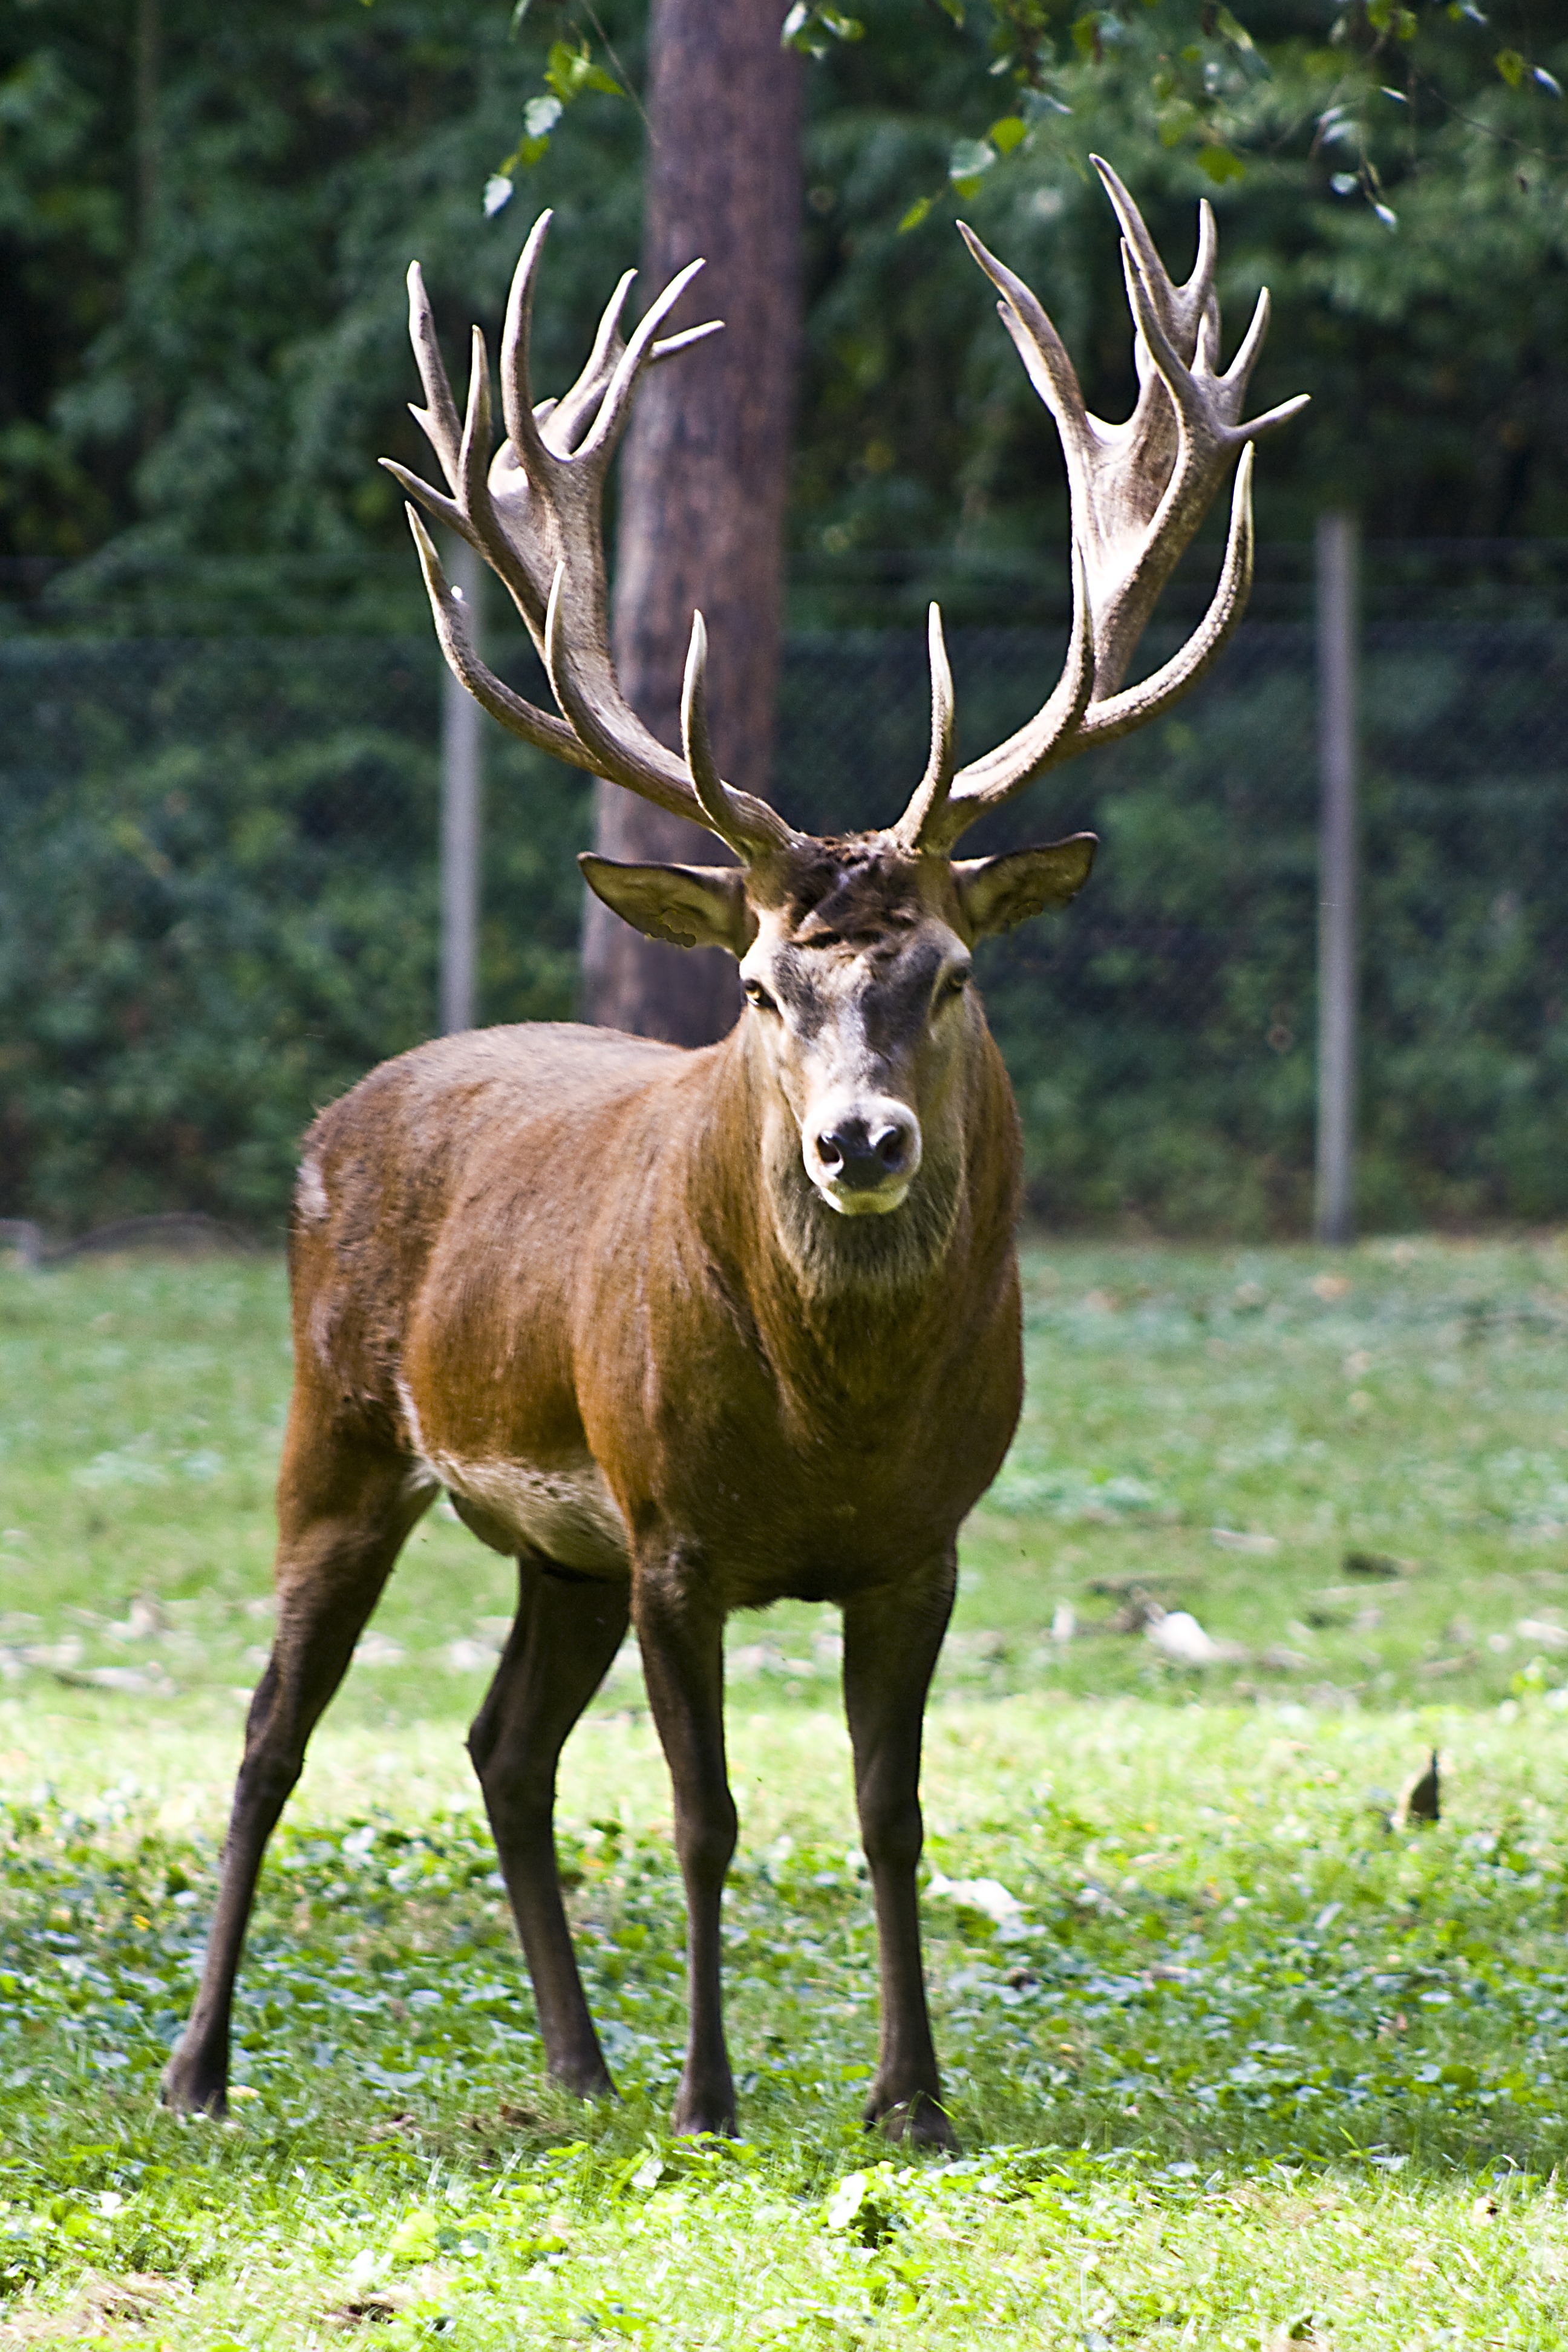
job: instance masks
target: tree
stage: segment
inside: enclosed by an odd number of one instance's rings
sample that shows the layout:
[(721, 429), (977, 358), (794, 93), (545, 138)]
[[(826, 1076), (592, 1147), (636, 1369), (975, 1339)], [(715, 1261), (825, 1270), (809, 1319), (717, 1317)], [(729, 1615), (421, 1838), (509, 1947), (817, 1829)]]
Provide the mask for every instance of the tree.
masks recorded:
[[(710, 639), (711, 723), (719, 761), (732, 782), (760, 794), (768, 790), (778, 668), (791, 417), (799, 325), (800, 154), (798, 61), (781, 47), (774, 0), (655, 0), (651, 26), (644, 268), (648, 295), (699, 253), (708, 265), (687, 300), (689, 317), (720, 316), (725, 330), (645, 383), (623, 460), (614, 624), (617, 665), (627, 698), (658, 736), (677, 744), (682, 673), (693, 606), (703, 609)], [(645, 940), (591, 900), (584, 932), (584, 1010), (596, 1022), (690, 1045), (708, 1042), (729, 1026), (740, 1003), (731, 960), (714, 950), (689, 953)], [(610, 785), (598, 787), (595, 839), (603, 854), (626, 860), (715, 860), (712, 837)]]

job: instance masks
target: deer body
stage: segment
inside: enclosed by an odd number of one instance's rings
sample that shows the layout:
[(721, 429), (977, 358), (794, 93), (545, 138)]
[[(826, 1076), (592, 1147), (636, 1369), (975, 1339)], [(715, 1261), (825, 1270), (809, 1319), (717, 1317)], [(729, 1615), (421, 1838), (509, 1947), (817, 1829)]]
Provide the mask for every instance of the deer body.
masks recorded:
[(934, 1214), (931, 1255), (885, 1268), (866, 1246), (885, 1234), (822, 1207), (809, 1273), (782, 1240), (764, 1163), (767, 1089), (743, 1023), (721, 1045), (692, 1052), (602, 1031), (542, 1024), (441, 1040), (384, 1066), (321, 1117), (308, 1139), (291, 1246), (301, 1421), (322, 1414), (393, 1444), (431, 1499), (444, 1487), (480, 1539), (512, 1556), (530, 1549), (577, 1572), (625, 1582), (637, 1559), (677, 1550), (722, 1612), (792, 1597), (838, 1601), (899, 1576), (916, 1549), (948, 1543), (1000, 1465), (1022, 1397), (1017, 1292), (1012, 1238), (1020, 1181), (1016, 1118), (1007, 1080), (975, 1003), (973, 1058), (954, 1115), (956, 1168)]
[[(837, 840), (806, 836), (718, 773), (705, 722), (705, 630), (694, 615), (679, 759), (625, 705), (609, 653), (598, 501), (639, 373), (712, 330), (655, 337), (699, 264), (681, 273), (622, 343), (623, 278), (580, 380), (562, 401), (533, 404), (527, 361), (532, 294), (548, 215), (529, 236), (509, 301), (501, 373), (506, 436), (492, 460), (489, 362), (477, 330), (467, 416), (458, 418), (417, 268), (410, 272), (410, 323), (446, 491), (393, 467), (414, 499), (470, 541), (504, 582), (543, 659), (558, 713), (526, 703), (483, 666), (419, 517), (409, 509), (441, 646), (456, 673), (499, 721), (554, 755), (706, 825), (739, 860), (721, 868), (582, 863), (592, 889), (647, 935), (737, 957), (746, 1008), (723, 1043), (697, 1052), (563, 1025), (444, 1039), (378, 1069), (320, 1118), (308, 1139), (291, 1237), (296, 1376), (279, 1488), (278, 1634), (251, 1709), (200, 1992), (164, 2085), (177, 2108), (223, 2112), (232, 1992), (265, 1845), (406, 1535), (443, 1487), (475, 1534), (519, 1560), (519, 1611), (469, 1741), (531, 1978), (551, 2073), (584, 2095), (611, 2088), (574, 1958), (556, 1873), (552, 1821), (560, 1750), (633, 1623), (670, 1778), (688, 1914), (689, 2034), (674, 2121), (680, 2131), (731, 2129), (735, 2103), (721, 2016), (720, 1902), (737, 1830), (724, 1759), (722, 1630), (730, 1612), (796, 1595), (843, 1610), (845, 1702), (880, 1948), (881, 2046), (867, 2120), (951, 2146), (924, 1998), (916, 1891), (922, 1709), (953, 1599), (958, 1528), (1000, 1466), (1020, 1409), (1018, 1120), (970, 977), (975, 942), (1073, 897), (1089, 876), (1092, 835), (974, 861), (952, 856), (963, 828), (1057, 761), (1145, 722), (1198, 681), (1240, 617), (1251, 570), (1250, 441), (1300, 404), (1238, 422), (1268, 306), (1221, 374), (1213, 219), (1205, 205), (1192, 278), (1173, 284), (1125, 188), (1099, 167), (1121, 223), (1140, 390), (1132, 417), (1111, 427), (1087, 414), (1069, 358), (1029, 289), (968, 236), (1064, 446), (1073, 514), (1074, 614), (1062, 675), (1033, 720), (961, 770), (939, 614), (931, 609), (931, 746), (926, 771), (898, 825)], [(1227, 552), (1210, 612), (1181, 652), (1131, 688), (1122, 679), (1159, 590), (1238, 456)]]

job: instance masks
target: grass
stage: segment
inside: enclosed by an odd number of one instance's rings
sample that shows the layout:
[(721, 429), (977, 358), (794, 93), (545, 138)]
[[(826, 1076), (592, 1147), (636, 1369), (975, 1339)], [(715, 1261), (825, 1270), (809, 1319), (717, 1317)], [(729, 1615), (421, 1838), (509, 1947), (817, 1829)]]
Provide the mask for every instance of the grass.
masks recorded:
[[(1568, 1506), (1568, 1253), (1553, 1241), (1226, 1255), (1076, 1246), (1028, 1252), (1030, 1404), (1013, 1459), (966, 1538), (963, 1598), (928, 1736), (928, 1969), (963, 2161), (917, 2160), (863, 2137), (855, 2119), (875, 2046), (874, 1954), (825, 1612), (789, 1608), (732, 1629), (732, 1748), (743, 1842), (726, 1913), (731, 2025), (746, 2141), (677, 2146), (664, 2131), (682, 2031), (679, 1909), (664, 1773), (628, 1660), (568, 1751), (561, 1832), (588, 1990), (626, 2095), (612, 2112), (584, 2112), (542, 2084), (531, 2010), (460, 1738), (508, 1606), (508, 1570), (438, 1514), (426, 1520), (321, 1735), (265, 1877), (238, 2011), (238, 2127), (183, 2126), (155, 2106), (156, 2075), (190, 1999), (247, 1690), (265, 1641), (269, 1486), (289, 1372), (280, 1272), (270, 1261), (129, 1262), (0, 1276), (0, 2342), (307, 2347), (365, 2328), (382, 2345), (1157, 2346), (1568, 2344), (1568, 2215), (1557, 2189), (1568, 2082), (1560, 1595)], [(1201, 1672), (1171, 1665), (1142, 1628), (1143, 1594), (1198, 1618), (1225, 1653)], [(1434, 1743), (1445, 1757), (1445, 1818), (1424, 1832), (1387, 1827), (1392, 1793)]]

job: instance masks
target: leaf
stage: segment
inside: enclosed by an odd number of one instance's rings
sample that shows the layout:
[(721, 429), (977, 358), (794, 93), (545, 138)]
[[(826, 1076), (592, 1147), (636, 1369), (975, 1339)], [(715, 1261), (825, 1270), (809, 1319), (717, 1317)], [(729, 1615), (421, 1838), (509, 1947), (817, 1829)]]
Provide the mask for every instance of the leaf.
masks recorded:
[(1534, 81), (1551, 95), (1560, 100), (1563, 98), (1563, 86), (1554, 75), (1542, 67), (1537, 66), (1531, 69)]
[(965, 20), (964, 0), (938, 0), (938, 4), (954, 25), (962, 30)]
[(993, 167), (998, 159), (994, 149), (984, 140), (963, 139), (954, 142), (949, 161), (949, 176), (964, 195), (972, 194), (983, 174)]
[(1221, 185), (1244, 179), (1247, 168), (1237, 156), (1227, 149), (1215, 143), (1209, 143), (1199, 149), (1196, 161), (1213, 184)]
[(781, 32), (781, 46), (791, 47), (819, 59), (827, 55), (826, 45), (819, 37), (823, 32), (842, 42), (856, 42), (864, 37), (866, 28), (862, 20), (816, 0), (796, 0), (786, 15)]
[(1520, 52), (1511, 48), (1506, 48), (1497, 53), (1494, 62), (1499, 74), (1510, 88), (1519, 88), (1526, 69), (1526, 62)]
[(570, 103), (588, 89), (617, 96), (625, 95), (619, 83), (603, 68), (595, 61), (586, 40), (577, 50), (560, 39), (551, 46), (543, 79), (563, 104)]
[(519, 34), (531, 5), (531, 0), (516, 0), (512, 9), (509, 27), (510, 36), (515, 38)]
[(986, 137), (994, 148), (1004, 156), (1012, 152), (1027, 137), (1027, 126), (1019, 116), (1010, 115), (1000, 119), (990, 126)]
[(526, 103), (523, 111), (525, 128), (530, 139), (545, 138), (560, 121), (563, 110), (562, 100), (554, 96), (536, 96)]
[(1398, 224), (1397, 215), (1394, 209), (1382, 201), (1373, 201), (1373, 210), (1380, 221), (1391, 230), (1396, 230)]
[(1097, 59), (1100, 47), (1100, 26), (1098, 15), (1090, 13), (1079, 16), (1071, 26), (1071, 36), (1079, 58), (1086, 62)]
[(928, 194), (914, 200), (898, 224), (898, 234), (904, 234), (921, 226), (930, 215), (935, 199)]
[(1228, 9), (1222, 6), (1216, 11), (1215, 25), (1222, 36), (1235, 47), (1246, 53), (1255, 53), (1255, 45), (1251, 36)]

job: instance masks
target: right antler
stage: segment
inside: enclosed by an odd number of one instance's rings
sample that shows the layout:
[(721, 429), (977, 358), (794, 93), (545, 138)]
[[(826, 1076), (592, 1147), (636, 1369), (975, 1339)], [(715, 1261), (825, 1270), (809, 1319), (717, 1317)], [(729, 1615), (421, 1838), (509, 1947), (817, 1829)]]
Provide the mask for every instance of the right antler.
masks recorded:
[[(952, 693), (935, 606), (931, 628), (933, 740), (931, 761), (895, 834), (909, 848), (943, 853), (983, 812), (1007, 800), (1051, 766), (1142, 725), (1194, 687), (1215, 660), (1243, 612), (1251, 581), (1251, 442), (1306, 404), (1302, 394), (1245, 424), (1239, 421), (1246, 388), (1268, 324), (1268, 293), (1260, 292), (1251, 324), (1228, 370), (1218, 373), (1220, 322), (1215, 279), (1216, 236), (1210, 205), (1200, 205), (1197, 260), (1185, 286), (1173, 284), (1128, 191), (1107, 163), (1092, 158), (1121, 226), (1123, 268), (1134, 322), (1139, 397), (1131, 419), (1115, 426), (1089, 415), (1067, 349), (1034, 293), (964, 226), (965, 243), (1003, 297), (997, 307), (1035, 387), (1057, 423), (1068, 474), (1075, 603), (1069, 651), (1059, 683), (1036, 717), (995, 750), (955, 772), (949, 751)], [(1218, 587), (1204, 621), (1181, 650), (1148, 678), (1125, 690), (1121, 684), (1156, 602), (1239, 450), (1229, 537)]]
[(412, 505), (407, 509), (443, 651), (460, 681), (503, 726), (571, 765), (595, 772), (719, 835), (744, 858), (791, 841), (791, 829), (764, 802), (724, 784), (711, 759), (704, 715), (705, 632), (695, 614), (684, 713), (685, 761), (658, 742), (622, 698), (610, 651), (601, 510), (605, 478), (644, 365), (668, 358), (720, 329), (715, 320), (659, 341), (657, 330), (702, 265), (695, 260), (666, 287), (626, 343), (619, 320), (635, 272), (624, 274), (603, 315), (589, 360), (564, 398), (533, 404), (528, 365), (532, 295), (551, 213), (537, 220), (518, 263), (508, 304), (501, 355), (502, 400), (507, 437), (492, 459), (489, 355), (481, 331), (473, 329), (468, 412), (460, 424), (417, 262), (409, 269), (410, 331), (428, 405), (412, 411), (437, 453), (451, 495), (445, 494), (389, 458), (381, 461), (416, 499), (468, 541), (505, 583), (541, 654), (562, 716), (556, 717), (515, 694), (479, 658), (460, 593), (447, 583), (432, 539)]

